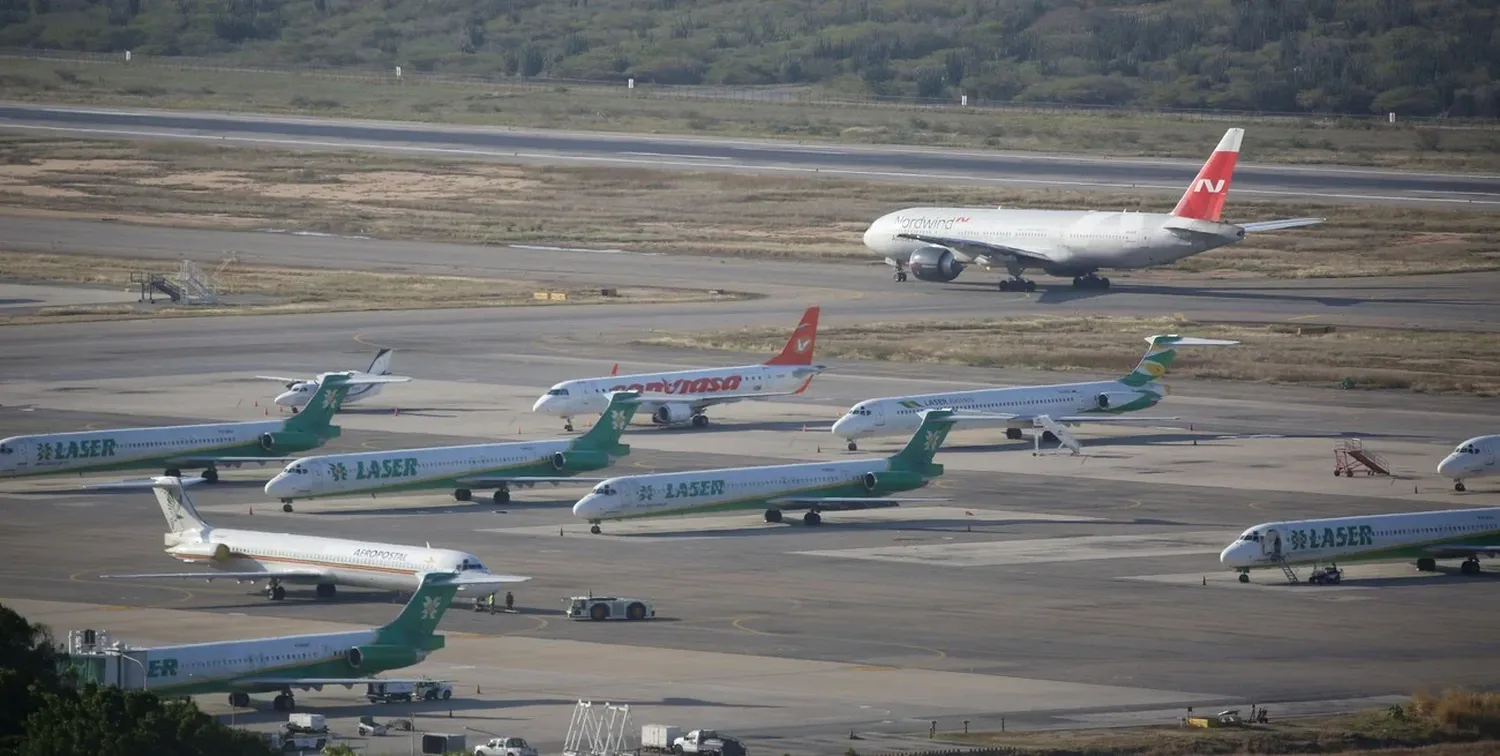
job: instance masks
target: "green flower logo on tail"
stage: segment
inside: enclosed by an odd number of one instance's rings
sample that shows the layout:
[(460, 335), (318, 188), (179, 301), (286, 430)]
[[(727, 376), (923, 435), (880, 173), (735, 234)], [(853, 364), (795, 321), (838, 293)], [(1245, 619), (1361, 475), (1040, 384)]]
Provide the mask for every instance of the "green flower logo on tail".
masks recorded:
[(611, 422), (614, 429), (618, 431), (626, 429), (628, 423), (625, 414), (624, 410), (611, 410)]
[(426, 620), (435, 619), (442, 606), (441, 598), (433, 596), (429, 596), (424, 599), (421, 617)]

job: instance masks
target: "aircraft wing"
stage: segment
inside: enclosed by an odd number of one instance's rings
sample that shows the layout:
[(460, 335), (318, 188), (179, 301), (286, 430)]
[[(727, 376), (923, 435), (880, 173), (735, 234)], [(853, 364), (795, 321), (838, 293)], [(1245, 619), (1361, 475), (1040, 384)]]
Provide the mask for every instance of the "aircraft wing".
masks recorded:
[(453, 682), (448, 680), (435, 680), (430, 678), (297, 678), (259, 677), (247, 677), (234, 679), (230, 684), (231, 687), (282, 686), (303, 689), (320, 689), (325, 686), (339, 685), (348, 688), (358, 685), (364, 685), (372, 683), (401, 683), (414, 684), (436, 682)]
[(1004, 257), (1014, 257), (1036, 262), (1045, 263), (1055, 262), (1052, 258), (1044, 253), (1017, 247), (986, 242), (924, 234), (903, 233), (897, 236), (947, 247), (976, 258), (997, 255)]
[(283, 383), (299, 383), (307, 381), (309, 379), (279, 376), (261, 375), (257, 375), (253, 377), (262, 380), (276, 381)]
[(1055, 422), (1072, 424), (1104, 422), (1109, 423), (1149, 423), (1180, 420), (1180, 417), (1162, 417), (1158, 416), (1148, 417), (1104, 414), (1059, 416), (1021, 413), (996, 413), (965, 411), (957, 411), (950, 419), (958, 424), (970, 423), (977, 424), (988, 424), (1006, 422), (1015, 422), (1039, 424), (1041, 418), (1046, 417)]
[(1435, 555), (1449, 554), (1455, 557), (1484, 554), (1491, 557), (1500, 556), (1500, 546), (1488, 545), (1444, 544), (1440, 544), (1427, 547), (1426, 551)]
[[(130, 490), (151, 489), (157, 486), (153, 477), (143, 479), (129, 479), (121, 481), (85, 485), (84, 490)], [(183, 477), (178, 479), (180, 485), (184, 487), (201, 484), (207, 481), (201, 477)]]
[(170, 457), (167, 461), (171, 463), (185, 464), (206, 463), (220, 463), (236, 465), (248, 463), (275, 463), (286, 464), (301, 458), (292, 456), (272, 457), (238, 456), (212, 455), (184, 455)]
[(563, 476), (481, 476), (466, 477), (456, 480), (457, 483), (474, 487), (494, 487), (513, 483), (528, 484), (551, 483), (555, 485), (566, 483), (592, 484), (604, 481), (606, 478), (595, 477)]
[(1265, 232), (1322, 224), (1327, 219), (1307, 217), (1305, 218), (1297, 218), (1283, 219), (1237, 224), (1248, 233)]
[(171, 573), (113, 574), (98, 576), (104, 579), (197, 579), (207, 580), (224, 579), (249, 580), (267, 578), (273, 578), (285, 580), (294, 579), (325, 579), (329, 575), (324, 572), (305, 570), (288, 570), (282, 571), (230, 572), (217, 571), (209, 572)]
[(896, 496), (886, 497), (810, 497), (794, 496), (770, 499), (767, 503), (783, 509), (808, 509), (815, 508), (825, 511), (846, 511), (868, 509), (897, 507), (903, 502), (945, 502), (951, 500), (944, 498), (913, 498)]

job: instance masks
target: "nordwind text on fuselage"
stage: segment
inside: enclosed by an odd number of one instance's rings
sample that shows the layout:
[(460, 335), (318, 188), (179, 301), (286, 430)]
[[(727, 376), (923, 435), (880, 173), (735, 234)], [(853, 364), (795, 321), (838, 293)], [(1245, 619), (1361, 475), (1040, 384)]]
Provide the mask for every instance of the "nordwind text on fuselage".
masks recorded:
[(917, 216), (908, 216), (898, 215), (895, 219), (895, 223), (901, 230), (918, 232), (936, 230), (951, 231), (956, 223), (966, 223), (971, 219), (965, 216), (946, 218), (932, 218)]

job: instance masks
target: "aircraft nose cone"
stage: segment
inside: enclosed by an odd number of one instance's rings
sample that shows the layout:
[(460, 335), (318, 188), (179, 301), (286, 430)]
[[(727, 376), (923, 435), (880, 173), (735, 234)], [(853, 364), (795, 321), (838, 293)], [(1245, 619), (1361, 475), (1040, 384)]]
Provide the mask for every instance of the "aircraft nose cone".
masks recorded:
[(281, 406), (295, 406), (299, 395), (293, 391), (287, 391), (274, 398), (274, 403)]
[(1222, 551), (1220, 556), (1221, 564), (1228, 566), (1242, 566), (1246, 562), (1245, 553), (1245, 543), (1237, 542), (1227, 547)]
[(831, 428), (832, 433), (841, 437), (845, 437), (854, 430), (852, 416), (846, 415), (833, 424)]
[(532, 412), (545, 412), (553, 396), (544, 394), (536, 400), (532, 408)]
[(1452, 478), (1457, 476), (1459, 465), (1459, 461), (1454, 454), (1451, 454), (1443, 459), (1438, 466), (1437, 472), (1440, 476)]
[(572, 512), (577, 517), (588, 517), (593, 514), (596, 508), (595, 501), (595, 497), (592, 493), (584, 497), (575, 503)]
[(287, 475), (284, 473), (279, 473), (265, 484), (264, 491), (267, 495), (275, 496), (286, 492), (287, 487), (286, 482)]

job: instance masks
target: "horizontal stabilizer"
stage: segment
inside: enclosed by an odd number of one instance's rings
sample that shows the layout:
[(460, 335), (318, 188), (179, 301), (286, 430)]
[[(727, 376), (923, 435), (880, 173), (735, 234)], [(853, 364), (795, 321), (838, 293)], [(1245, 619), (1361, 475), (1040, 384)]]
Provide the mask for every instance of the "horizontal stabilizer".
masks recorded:
[(1301, 227), (1316, 225), (1324, 223), (1326, 219), (1320, 218), (1305, 217), (1254, 222), (1238, 224), (1248, 233), (1266, 232)]
[(1157, 336), (1144, 337), (1147, 343), (1155, 345), (1159, 341), (1172, 347), (1183, 346), (1224, 346), (1237, 345), (1241, 342), (1234, 340), (1212, 339), (1205, 338), (1176, 336)]
[(318, 580), (330, 578), (327, 573), (307, 570), (294, 570), (290, 571), (222, 572), (159, 573), (121, 574), (99, 575), (103, 579), (194, 579), (211, 580), (220, 579), (253, 580), (274, 578), (280, 580)]
[(460, 587), (504, 584), (526, 582), (532, 579), (526, 576), (504, 575), (471, 571), (459, 572), (450, 582)]

